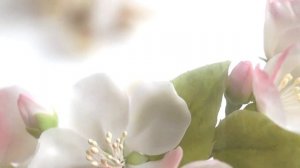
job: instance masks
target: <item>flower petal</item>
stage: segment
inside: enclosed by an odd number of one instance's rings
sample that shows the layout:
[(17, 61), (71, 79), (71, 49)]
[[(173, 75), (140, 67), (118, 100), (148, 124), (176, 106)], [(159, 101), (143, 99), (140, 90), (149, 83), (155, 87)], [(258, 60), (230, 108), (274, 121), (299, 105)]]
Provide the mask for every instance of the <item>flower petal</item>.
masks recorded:
[(295, 42), (300, 41), (298, 35), (293, 36), (293, 33), (285, 33), (292, 29), (298, 29), (299, 23), (300, 18), (299, 7), (300, 6), (299, 1), (289, 0), (268, 0), (266, 11), (266, 16), (264, 29), (265, 51), (267, 58), (270, 58), (276, 55), (288, 47)]
[(165, 155), (162, 161), (161, 161), (163, 166), (161, 167), (168, 168), (177, 168), (179, 165), (183, 155), (183, 151), (181, 147), (177, 147), (176, 149), (169, 152)]
[(86, 139), (71, 130), (65, 129), (53, 128), (55, 129), (50, 129), (44, 132), (41, 136), (39, 140), (39, 147), (36, 152), (36, 153), (29, 164), (28, 168), (74, 168), (85, 168), (92, 167), (86, 159), (85, 152), (88, 148), (88, 143)]
[(125, 129), (127, 125), (128, 121), (128, 98), (126, 94), (121, 92), (112, 82), (107, 76), (101, 74), (97, 74), (86, 78), (80, 81), (75, 87), (75, 97), (72, 103), (71, 116), (71, 120), (72, 128), (89, 138), (95, 139), (97, 141), (101, 144), (104, 144), (105, 136), (104, 136), (107, 131), (111, 132), (113, 136), (119, 136)]
[(289, 28), (277, 34), (278, 41), (277, 45), (274, 45), (274, 54), (273, 56), (277, 55), (277, 53), (279, 53), (289, 47), (296, 43), (299, 43), (300, 41), (299, 35), (300, 31), (300, 25), (298, 26), (294, 26), (296, 27)]
[(25, 124), (24, 124), (18, 109), (17, 102), (18, 97), (20, 93), (24, 93), (22, 90), (16, 87), (11, 87), (0, 90), (0, 162), (4, 163), (17, 162), (22, 162), (26, 160), (30, 155), (34, 153), (37, 142), (26, 130)]
[(181, 147), (177, 147), (176, 149), (169, 152), (165, 155), (163, 159), (159, 161), (155, 161), (147, 162), (147, 163), (135, 166), (128, 166), (128, 168), (178, 168), (179, 165), (182, 158), (183, 152)]
[(178, 145), (191, 121), (191, 116), (185, 101), (178, 96), (173, 86), (170, 82), (159, 82), (155, 83), (140, 83), (133, 86), (129, 93), (130, 103), (130, 116), (128, 129), (127, 147), (131, 150), (150, 155), (155, 155), (162, 154), (174, 148)]
[(188, 164), (182, 167), (183, 168), (232, 168), (232, 167), (225, 163), (217, 160), (206, 160), (204, 161), (196, 161)]
[(283, 106), (280, 99), (280, 95), (276, 87), (268, 75), (258, 67), (254, 70), (253, 83), (253, 91), (256, 101), (257, 106), (259, 110), (259, 111), (265, 114), (276, 123), (280, 125), (281, 126), (285, 126), (285, 120)]
[(295, 132), (299, 134), (300, 134), (300, 124), (299, 120), (300, 116), (299, 111), (299, 105), (295, 107), (286, 108), (288, 109), (284, 112), (286, 113), (287, 126), (286, 126), (288, 130), (293, 131), (291, 132)]
[(282, 52), (268, 61), (265, 67), (265, 71), (269, 74), (275, 85), (279, 85), (280, 82), (287, 73), (291, 73), (298, 70), (299, 69), (300, 59), (300, 55), (299, 57), (300, 51), (300, 44), (296, 43), (298, 44), (295, 44), (286, 49)]

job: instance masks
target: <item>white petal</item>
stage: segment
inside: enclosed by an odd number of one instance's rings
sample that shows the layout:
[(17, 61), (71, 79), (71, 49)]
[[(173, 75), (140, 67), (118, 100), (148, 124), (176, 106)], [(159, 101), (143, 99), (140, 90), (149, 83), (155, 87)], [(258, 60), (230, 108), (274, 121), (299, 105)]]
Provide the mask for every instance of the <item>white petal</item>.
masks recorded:
[(264, 48), (266, 57), (269, 59), (275, 55), (276, 54), (275, 51), (276, 47), (278, 44), (278, 35), (280, 31), (280, 29), (279, 31), (277, 26), (276, 28), (276, 22), (275, 24), (273, 19), (267, 16), (269, 15), (267, 13), (266, 21), (264, 25)]
[(127, 125), (128, 119), (128, 98), (126, 94), (121, 92), (112, 82), (107, 76), (101, 74), (97, 74), (86, 78), (80, 81), (75, 87), (75, 97), (72, 103), (72, 112), (71, 116), (72, 127), (86, 137), (88, 137), (97, 140), (101, 145), (104, 140), (104, 136), (107, 131), (111, 132), (114, 137), (118, 137), (125, 129)]
[(217, 160), (206, 160), (204, 161), (196, 161), (188, 164), (182, 167), (183, 168), (232, 168), (232, 167), (225, 163)]
[(129, 149), (146, 154), (153, 155), (161, 154), (173, 149), (178, 145), (191, 121), (190, 113), (186, 104), (177, 94), (173, 86), (170, 82), (156, 82), (158, 83), (138, 84), (134, 86), (129, 94), (130, 100), (130, 118), (129, 122), (127, 144)]
[(78, 134), (70, 130), (65, 129), (53, 128), (55, 129), (50, 129), (44, 132), (41, 136), (39, 140), (39, 147), (36, 152), (36, 153), (32, 159), (31, 163), (29, 164), (28, 168), (85, 168), (92, 167), (89, 162), (85, 158), (85, 152), (88, 148), (88, 141), (84, 138)]
[(265, 70), (273, 81), (275, 85), (279, 85), (280, 82), (287, 73), (291, 73), (298, 70), (299, 69), (300, 59), (300, 55), (299, 57), (300, 51), (300, 44), (294, 44), (276, 56), (271, 59), (270, 59), (266, 65)]
[(289, 109), (290, 110), (286, 111), (287, 125), (287, 129), (289, 130), (297, 133), (300, 134), (300, 124), (299, 120), (300, 118), (299, 107), (298, 107), (293, 110)]
[(278, 34), (278, 42), (276, 46), (274, 51), (275, 53), (279, 53), (292, 45), (296, 43), (299, 43), (300, 41), (299, 35), (300, 31), (300, 25), (290, 28), (288, 28), (285, 30), (279, 33)]
[(294, 1), (276, 0), (268, 0), (266, 11), (266, 16), (264, 29), (264, 33), (265, 37), (264, 38), (265, 42), (264, 44), (265, 48), (265, 52), (268, 59), (276, 55), (292, 44), (299, 40), (298, 36), (283, 35), (287, 30), (292, 29), (298, 26), (299, 24), (299, 10), (296, 8), (299, 8), (299, 2)]
[(16, 87), (11, 87), (4, 89), (0, 90), (0, 162), (4, 163), (17, 162), (22, 162), (26, 160), (32, 154), (33, 154), (37, 143), (36, 139), (31, 136), (31, 135), (27, 133), (25, 125), (22, 119), (18, 109), (17, 102), (18, 97), (20, 93), (25, 93), (20, 89)]

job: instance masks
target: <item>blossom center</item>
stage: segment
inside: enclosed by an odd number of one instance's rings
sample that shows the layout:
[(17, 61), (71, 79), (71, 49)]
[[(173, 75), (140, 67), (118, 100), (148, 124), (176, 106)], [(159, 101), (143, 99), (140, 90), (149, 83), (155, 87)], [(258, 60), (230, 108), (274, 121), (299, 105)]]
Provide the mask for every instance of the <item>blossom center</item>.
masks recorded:
[(298, 78), (294, 79), (292, 75), (289, 73), (284, 76), (284, 77), (280, 82), (278, 88), (278, 89), (280, 92), (281, 97), (285, 104), (291, 105), (297, 103), (297, 105), (300, 101), (300, 78)]
[(124, 151), (124, 142), (127, 135), (127, 133), (125, 130), (119, 138), (117, 138), (113, 143), (112, 138), (113, 138), (111, 133), (109, 132), (106, 133), (105, 141), (109, 147), (106, 151), (102, 149), (101, 148), (95, 140), (91, 139), (88, 140), (90, 147), (86, 152), (86, 158), (94, 167), (101, 168), (124, 168), (125, 166)]

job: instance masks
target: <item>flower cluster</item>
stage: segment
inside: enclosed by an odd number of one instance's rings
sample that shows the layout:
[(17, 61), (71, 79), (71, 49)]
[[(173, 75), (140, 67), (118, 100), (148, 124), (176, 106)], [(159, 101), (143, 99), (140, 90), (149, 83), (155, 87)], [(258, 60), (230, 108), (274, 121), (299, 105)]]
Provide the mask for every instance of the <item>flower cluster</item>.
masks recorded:
[[(173, 85), (169, 82), (142, 83), (134, 84), (126, 93), (117, 88), (107, 76), (100, 74), (85, 78), (74, 86), (74, 97), (71, 104), (70, 127), (64, 128), (57, 126), (57, 117), (56, 113), (47, 110), (27, 96), (25, 92), (20, 91), (20, 89), (10, 88), (1, 90), (1, 128), (1, 165), (6, 166), (16, 166), (32, 168), (49, 167), (49, 168), (58, 167), (64, 168), (71, 167), (88, 167), (92, 166), (102, 168), (145, 167), (163, 167), (167, 168), (178, 167), (183, 153), (181, 147), (177, 147), (181, 140), (191, 121), (191, 116), (187, 105), (184, 100), (177, 95)], [(224, 165), (216, 161), (208, 161), (208, 163), (204, 161), (193, 163), (184, 167), (195, 167), (208, 164)]]
[[(33, 100), (27, 92), (17, 87), (3, 88), (0, 92), (0, 168), (14, 167), (39, 168), (92, 168), (197, 168), (280, 168), (284, 167), (299, 168), (300, 142), (300, 43), (298, 33), (300, 25), (299, 13), (300, 1), (296, 0), (268, 0), (265, 27), (265, 52), (266, 58), (264, 68), (259, 66), (253, 67), (251, 61), (243, 61), (236, 65), (228, 76), (229, 62), (223, 62), (210, 65), (186, 72), (171, 81), (145, 83), (141, 82), (133, 84), (126, 91), (119, 89), (109, 77), (103, 74), (97, 74), (84, 78), (74, 86), (73, 95), (67, 112), (57, 111), (47, 108)], [(217, 123), (223, 96), (226, 100), (225, 118)]]
[(298, 112), (300, 109), (300, 68), (300, 39), (296, 32), (299, 28), (300, 24), (298, 8), (300, 7), (299, 1), (295, 0), (269, 0), (267, 6), (267, 10), (265, 26), (265, 50), (267, 59), (264, 67), (262, 70), (258, 65), (253, 69), (251, 62), (241, 62), (234, 68), (229, 78), (227, 93), (227, 100), (232, 104), (237, 104), (239, 105), (246, 104), (251, 101), (251, 94), (253, 93), (254, 98), (253, 102), (256, 102), (257, 110), (265, 114), (280, 126), (289, 130), (297, 132), (300, 132)]

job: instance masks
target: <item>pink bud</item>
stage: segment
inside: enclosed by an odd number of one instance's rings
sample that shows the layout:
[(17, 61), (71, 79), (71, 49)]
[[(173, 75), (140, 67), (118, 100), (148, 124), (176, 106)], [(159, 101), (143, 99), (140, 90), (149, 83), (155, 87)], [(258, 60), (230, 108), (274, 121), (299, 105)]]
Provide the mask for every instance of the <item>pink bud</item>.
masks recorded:
[(237, 105), (241, 104), (246, 103), (248, 102), (252, 93), (252, 86), (253, 68), (251, 62), (247, 61), (243, 61), (234, 67), (234, 68), (228, 78), (227, 89), (225, 95), (228, 101), (228, 99), (233, 104), (237, 104)]
[(18, 107), (23, 120), (26, 126), (31, 128), (36, 126), (36, 124), (37, 122), (35, 117), (34, 116), (35, 114), (43, 112), (46, 112), (46, 110), (41, 106), (32, 100), (29, 96), (22, 94), (19, 96), (18, 103)]
[(29, 133), (36, 137), (40, 137), (38, 136), (44, 131), (50, 128), (58, 126), (57, 125), (57, 117), (56, 113), (47, 110), (43, 107), (35, 102), (27, 96), (23, 94), (22, 93), (19, 97), (18, 102), (18, 106), (20, 113)]

